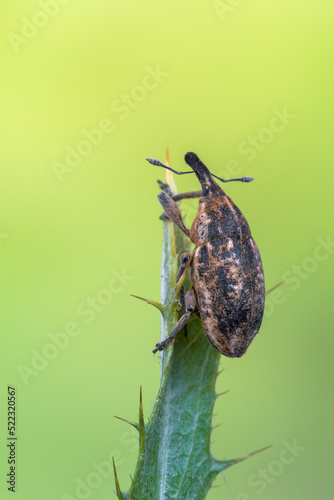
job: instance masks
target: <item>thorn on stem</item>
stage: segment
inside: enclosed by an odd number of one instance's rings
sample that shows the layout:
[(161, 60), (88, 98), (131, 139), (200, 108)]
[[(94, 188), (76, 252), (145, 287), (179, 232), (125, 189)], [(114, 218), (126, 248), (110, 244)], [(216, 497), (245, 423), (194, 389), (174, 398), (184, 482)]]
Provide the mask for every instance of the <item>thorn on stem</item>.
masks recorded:
[(220, 397), (221, 396), (226, 394), (227, 393), (231, 391), (229, 390), (227, 390), (221, 393), (216, 393), (216, 398)]
[(284, 281), (282, 281), (267, 291), (265, 292), (265, 296), (266, 296), (272, 292), (276, 289), (283, 284), (284, 284)]
[(131, 296), (146, 302), (147, 303), (154, 306), (155, 307), (163, 314), (165, 310), (165, 306), (162, 304), (158, 302), (151, 300), (143, 298), (142, 297), (131, 294), (130, 294)]
[(115, 483), (116, 487), (116, 494), (119, 500), (123, 500), (123, 496), (121, 491), (117, 475), (117, 473), (114, 458), (112, 458), (114, 474)]
[(211, 427), (212, 431), (213, 430), (221, 426), (223, 424), (221, 423), (220, 423), (216, 425)]
[(120, 417), (116, 416), (113, 417), (116, 418), (127, 423), (131, 425), (139, 431), (139, 424), (135, 422), (130, 421)]
[(246, 458), (247, 458), (261, 452), (266, 450), (272, 447), (274, 445), (269, 445), (263, 448), (250, 453), (244, 456)]

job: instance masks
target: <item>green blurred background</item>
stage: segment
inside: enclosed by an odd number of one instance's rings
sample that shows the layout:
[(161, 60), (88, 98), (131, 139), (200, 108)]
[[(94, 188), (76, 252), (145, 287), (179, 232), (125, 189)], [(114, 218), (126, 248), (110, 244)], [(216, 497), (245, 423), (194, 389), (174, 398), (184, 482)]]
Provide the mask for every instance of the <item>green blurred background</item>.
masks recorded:
[[(223, 176), (250, 175), (256, 178), (252, 184), (233, 183), (225, 189), (247, 217), (263, 258), (267, 289), (285, 279), (285, 285), (269, 298), (261, 332), (243, 359), (222, 359), (217, 391), (231, 391), (216, 402), (214, 424), (223, 424), (213, 432), (212, 451), (217, 458), (233, 458), (270, 444), (274, 447), (232, 468), (218, 478), (207, 499), (245, 500), (259, 498), (269, 500), (332, 499), (333, 403), (332, 399), (333, 301), (332, 292), (334, 252), (333, 207), (333, 1), (236, 1), (119, 1), (23, 0), (1, 7), (1, 174), (0, 193), (1, 331), (1, 498), (11, 497), (5, 483), (8, 470), (6, 442), (7, 385), (15, 385), (18, 399), (17, 500), (64, 500), (85, 498), (104, 500), (114, 497), (109, 460), (115, 455), (121, 487), (127, 490), (137, 457), (136, 432), (113, 415), (136, 421), (140, 384), (143, 388), (145, 413), (148, 417), (157, 392), (160, 372), (159, 358), (150, 353), (160, 334), (160, 319), (157, 311), (130, 297), (130, 293), (158, 300), (160, 295), (161, 209), (157, 201), (157, 181), (165, 172), (144, 162), (147, 155), (164, 161), (166, 142), (170, 146), (172, 166), (184, 170), (184, 153), (194, 150), (215, 174)], [(199, 189), (194, 176), (177, 178), (179, 191)], [(188, 225), (194, 217), (196, 202), (184, 203)], [(294, 445), (294, 454), (283, 451)]]

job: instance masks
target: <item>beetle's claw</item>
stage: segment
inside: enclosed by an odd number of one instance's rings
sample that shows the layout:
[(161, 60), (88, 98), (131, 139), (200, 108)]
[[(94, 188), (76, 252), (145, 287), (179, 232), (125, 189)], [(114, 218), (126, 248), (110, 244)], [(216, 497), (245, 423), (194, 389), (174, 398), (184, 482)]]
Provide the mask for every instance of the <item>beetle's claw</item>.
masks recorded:
[(158, 343), (156, 344), (156, 348), (151, 352), (155, 353), (159, 350), (163, 350), (161, 349), (161, 345), (162, 344)]
[(156, 344), (156, 348), (153, 351), (153, 353), (156, 353), (157, 351), (161, 351), (168, 345), (170, 341), (166, 341), (167, 339), (161, 342)]

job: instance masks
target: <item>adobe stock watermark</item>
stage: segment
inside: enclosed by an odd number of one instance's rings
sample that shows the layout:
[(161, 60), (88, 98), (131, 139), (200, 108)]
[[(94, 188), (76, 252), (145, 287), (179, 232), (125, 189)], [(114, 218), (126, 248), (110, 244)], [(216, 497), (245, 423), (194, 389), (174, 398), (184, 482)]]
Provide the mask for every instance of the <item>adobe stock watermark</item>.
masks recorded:
[(10, 32), (6, 35), (15, 53), (19, 53), (21, 48), (25, 46), (39, 34), (40, 30), (47, 26), (51, 19), (57, 16), (63, 6), (67, 5), (72, 0), (40, 0), (38, 4), (40, 8), (32, 15), (30, 19), (26, 17), (21, 18), (21, 23), (20, 33)]
[(243, 1), (245, 0), (213, 0), (212, 4), (216, 13), (221, 21), (223, 21), (226, 17), (226, 16), (235, 11), (235, 9), (245, 2)]
[[(250, 135), (238, 144), (237, 148), (237, 152), (245, 161), (249, 163), (255, 160), (259, 153), (263, 152), (267, 148), (269, 144), (273, 143), (278, 134), (282, 133), (291, 123), (297, 116), (297, 115), (290, 113), (287, 109), (287, 105), (280, 109), (274, 108), (272, 111), (272, 115), (266, 127), (261, 128), (255, 135)], [(243, 170), (242, 161), (234, 159), (226, 163), (224, 170), (219, 171), (216, 175), (226, 179), (240, 176)]]
[(102, 144), (106, 136), (109, 136), (116, 128), (115, 120), (123, 121), (148, 98), (149, 94), (153, 91), (169, 76), (168, 72), (162, 71), (159, 65), (155, 65), (155, 69), (149, 66), (145, 68), (146, 72), (140, 84), (135, 86), (127, 93), (123, 93), (117, 98), (113, 100), (110, 106), (112, 117), (104, 117), (93, 129), (83, 129), (81, 132), (81, 139), (74, 145), (69, 145), (65, 147), (65, 153), (62, 161), (53, 161), (51, 165), (59, 182), (63, 182), (66, 176), (70, 174), (98, 147)]
[[(283, 474), (287, 467), (294, 463), (307, 448), (299, 445), (296, 439), (293, 439), (291, 443), (286, 440), (282, 442), (283, 447), (281, 450), (277, 459), (270, 462), (266, 468), (260, 468), (254, 473), (249, 476), (247, 483), (249, 487), (254, 489), (256, 494), (260, 495), (265, 492), (268, 486), (274, 482), (277, 478)], [(237, 495), (236, 500), (250, 500), (255, 497), (244, 492)]]
[[(95, 461), (91, 462), (91, 470), (84, 478), (78, 477), (75, 479), (75, 483), (73, 489), (73, 493), (63, 493), (60, 498), (62, 500), (85, 500), (91, 497), (92, 493), (102, 485), (104, 481), (112, 477), (113, 477), (113, 467), (112, 460), (114, 459), (116, 467), (124, 464), (125, 458), (121, 451), (117, 450), (113, 450), (103, 462), (97, 462)], [(120, 439), (122, 445), (129, 447), (129, 452), (138, 452), (138, 447), (139, 437), (138, 432), (133, 426), (129, 432), (123, 432)]]
[(334, 242), (332, 239), (332, 235), (328, 235), (326, 238), (318, 237), (316, 239), (317, 244), (314, 248), (312, 255), (305, 257), (300, 264), (294, 264), (282, 274), (281, 279), (284, 283), (283, 286), (270, 293), (266, 298), (264, 316), (268, 317), (272, 315), (278, 305), (283, 304), (287, 299), (285, 292), (287, 286), (293, 292), (298, 290), (304, 281), (305, 281), (314, 273), (315, 273), (321, 264), (329, 259), (334, 254)]
[(47, 368), (52, 361), (68, 346), (72, 339), (79, 336), (85, 329), (85, 325), (90, 323), (110, 305), (114, 298), (114, 296), (123, 292), (129, 283), (135, 278), (127, 274), (126, 270), (123, 269), (121, 273), (115, 270), (111, 272), (112, 276), (108, 281), (105, 286), (92, 296), (86, 298), (77, 305), (76, 310), (76, 316), (65, 324), (61, 331), (55, 332), (49, 332), (47, 342), (39, 349), (33, 348), (31, 351), (31, 358), (28, 365), (20, 364), (17, 366), (17, 370), (25, 386), (27, 386), (32, 379), (34, 379)]

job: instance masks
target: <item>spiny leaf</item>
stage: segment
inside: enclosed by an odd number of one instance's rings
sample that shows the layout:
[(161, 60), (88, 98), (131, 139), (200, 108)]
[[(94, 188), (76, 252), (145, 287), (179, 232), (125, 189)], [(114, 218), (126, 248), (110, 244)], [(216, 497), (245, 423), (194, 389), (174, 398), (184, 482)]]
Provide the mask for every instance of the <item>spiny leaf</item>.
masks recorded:
[(135, 428), (139, 431), (139, 424), (125, 419), (117, 416), (114, 416), (114, 418), (116, 418), (129, 424)]
[(117, 496), (119, 500), (124, 500), (124, 498), (121, 491), (117, 475), (117, 473), (114, 458), (112, 458), (113, 464), (114, 476), (116, 488), (116, 492), (114, 492)]
[(131, 296), (146, 302), (147, 303), (154, 306), (155, 307), (163, 314), (165, 310), (165, 306), (162, 304), (158, 302), (151, 300), (143, 298), (142, 297), (131, 294), (130, 294)]
[(213, 464), (211, 470), (214, 471), (222, 471), (226, 469), (228, 467), (235, 464), (239, 463), (256, 454), (266, 450), (272, 446), (273, 445), (270, 445), (265, 447), (235, 459), (225, 461), (221, 461), (213, 459)]

